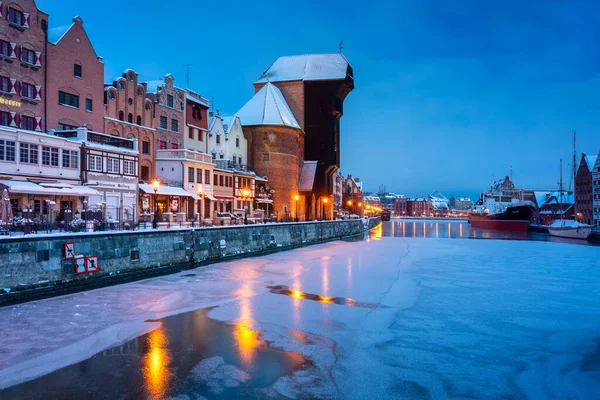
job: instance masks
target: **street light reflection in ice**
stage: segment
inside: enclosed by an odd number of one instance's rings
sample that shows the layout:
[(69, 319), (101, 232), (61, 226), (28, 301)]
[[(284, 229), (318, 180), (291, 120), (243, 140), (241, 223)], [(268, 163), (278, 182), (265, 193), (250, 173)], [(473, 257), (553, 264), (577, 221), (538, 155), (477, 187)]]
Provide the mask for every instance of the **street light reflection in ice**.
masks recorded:
[(169, 373), (168, 369), (169, 359), (169, 354), (166, 348), (167, 343), (167, 339), (162, 326), (150, 332), (148, 336), (148, 342), (149, 350), (144, 357), (143, 362), (143, 373), (149, 399), (161, 399), (165, 396), (169, 381)]
[(236, 328), (234, 335), (237, 342), (240, 357), (243, 363), (248, 366), (252, 364), (253, 362), (256, 350), (259, 344), (259, 333), (251, 329), (254, 323), (251, 304), (251, 298), (254, 294), (250, 283), (246, 282), (242, 288), (238, 293), (243, 296), (240, 303), (240, 315), (237, 321)]

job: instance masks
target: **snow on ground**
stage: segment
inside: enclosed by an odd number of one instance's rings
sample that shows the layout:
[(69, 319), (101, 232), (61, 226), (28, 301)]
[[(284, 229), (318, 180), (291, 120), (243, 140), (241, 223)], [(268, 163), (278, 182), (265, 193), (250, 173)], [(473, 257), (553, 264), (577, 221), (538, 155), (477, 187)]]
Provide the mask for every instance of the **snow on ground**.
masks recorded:
[[(258, 332), (275, 347), (301, 352), (313, 360), (314, 366), (279, 379), (264, 395), (298, 397), (388, 398), (393, 397), (420, 398), (593, 398), (600, 390), (600, 261), (596, 247), (544, 242), (515, 241), (386, 238), (359, 242), (335, 242), (262, 257), (217, 264), (178, 274), (0, 309), (0, 389), (87, 358), (101, 350), (123, 342), (156, 327), (157, 323), (144, 321), (218, 304), (209, 314), (211, 318), (241, 324)], [(198, 365), (198, 378), (213, 382), (216, 388), (242, 382), (248, 377), (215, 358)], [(289, 297), (268, 292), (271, 285), (287, 285), (293, 290), (383, 304), (383, 308), (361, 308)], [(212, 366), (230, 378), (224, 381), (210, 371)]]

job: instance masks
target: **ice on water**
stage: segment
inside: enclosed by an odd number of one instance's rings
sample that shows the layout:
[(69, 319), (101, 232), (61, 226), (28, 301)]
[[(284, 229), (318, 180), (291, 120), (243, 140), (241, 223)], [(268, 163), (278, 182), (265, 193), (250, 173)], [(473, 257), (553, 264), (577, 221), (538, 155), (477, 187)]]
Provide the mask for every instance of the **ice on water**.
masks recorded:
[[(0, 337), (0, 387), (5, 387), (88, 357), (94, 353), (154, 328), (156, 323), (143, 322), (198, 308), (219, 305), (208, 313), (211, 318), (241, 324), (260, 333), (272, 346), (304, 354), (314, 362), (309, 368), (281, 378), (265, 391), (265, 395), (296, 397), (397, 398), (595, 398), (600, 391), (600, 261), (598, 247), (545, 242), (474, 240), (384, 238), (359, 242), (335, 242), (262, 257), (222, 263), (196, 269), (193, 276), (179, 274), (0, 309)], [(202, 361), (194, 370), (197, 378), (214, 387), (215, 393), (229, 385), (244, 384), (246, 373), (224, 363), (222, 358), (216, 357)], [(283, 284), (293, 290), (318, 294), (326, 300), (320, 302), (273, 294), (266, 287)], [(327, 303), (327, 297), (345, 297), (386, 306), (379, 308), (359, 308)]]

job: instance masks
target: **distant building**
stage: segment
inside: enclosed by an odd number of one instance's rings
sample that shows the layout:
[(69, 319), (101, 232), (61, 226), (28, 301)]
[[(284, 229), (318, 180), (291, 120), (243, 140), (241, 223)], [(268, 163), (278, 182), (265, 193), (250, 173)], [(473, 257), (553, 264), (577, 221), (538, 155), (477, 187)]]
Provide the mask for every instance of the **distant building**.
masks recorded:
[(183, 147), (186, 149), (200, 152), (207, 153), (207, 142), (209, 123), (209, 101), (199, 94), (186, 88), (185, 99), (186, 97), (186, 105), (184, 117), (185, 121), (183, 140)]
[(426, 198), (427, 199), (421, 198), (407, 199), (407, 214), (410, 216), (428, 216), (433, 213), (433, 206), (430, 199)]
[(466, 197), (453, 197), (455, 196), (451, 197), (449, 201), (449, 205), (451, 209), (459, 211), (463, 211), (467, 210), (471, 207), (471, 203), (472, 203), (471, 199)]
[(407, 199), (404, 195), (400, 195), (395, 197), (394, 200), (394, 214), (398, 216), (406, 216), (408, 212), (408, 206)]
[(600, 228), (600, 152), (596, 159), (596, 163), (594, 165), (592, 174), (593, 184), (592, 182), (593, 202), (593, 224), (597, 230)]
[(583, 153), (581, 159), (575, 178), (575, 200), (576, 218), (581, 222), (591, 225), (593, 224), (593, 195), (592, 190), (593, 180), (593, 176), (592, 172), (596, 163), (597, 156), (589, 156)]
[(442, 194), (436, 189), (431, 193), (428, 197), (435, 211), (447, 211), (450, 209), (449, 200)]
[[(351, 214), (355, 214), (361, 216), (363, 215), (366, 205), (373, 205), (373, 203), (367, 203), (362, 189), (362, 182), (359, 178), (355, 178), (349, 174), (343, 182), (343, 193), (342, 198), (343, 208), (347, 210)], [(377, 198), (378, 206), (380, 202), (379, 198)]]
[(563, 191), (561, 195), (559, 191), (546, 194), (545, 201), (539, 210), (539, 222), (543, 225), (549, 225), (554, 221), (558, 219), (574, 219), (574, 197), (573, 192)]
[(248, 149), (247, 140), (244, 135), (239, 117), (222, 117), (218, 114), (209, 116), (209, 133), (207, 141), (207, 153), (212, 155), (214, 160), (226, 161), (228, 168), (234, 168), (237, 170), (242, 171), (247, 169), (248, 155)]
[[(184, 114), (186, 103), (184, 90), (175, 86), (172, 74), (167, 74), (160, 80), (145, 82), (143, 84), (146, 88), (146, 96), (151, 99), (154, 106), (152, 119), (155, 130), (157, 143), (157, 150), (162, 150), (183, 148)], [(141, 116), (135, 116), (138, 120), (134, 122), (139, 123)]]

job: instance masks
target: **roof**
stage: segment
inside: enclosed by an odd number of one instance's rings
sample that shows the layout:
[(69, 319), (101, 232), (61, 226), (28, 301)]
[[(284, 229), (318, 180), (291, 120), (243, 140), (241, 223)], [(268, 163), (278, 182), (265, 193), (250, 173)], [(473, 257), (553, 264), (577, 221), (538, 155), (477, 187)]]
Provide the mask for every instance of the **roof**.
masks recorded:
[(235, 117), (221, 117), (223, 127), (225, 132), (228, 133), (230, 132), (232, 127), (233, 123)]
[(323, 54), (310, 54), (279, 57), (262, 75), (255, 83), (300, 80), (325, 80), (346, 79), (349, 63), (345, 57), (340, 53), (325, 53)]
[[(160, 185), (158, 188), (157, 193), (158, 195), (175, 196), (188, 197), (192, 197), (198, 199), (196, 195), (187, 191), (180, 187), (174, 187), (170, 186)], [(154, 194), (154, 187), (150, 184), (139, 184), (139, 189), (145, 193), (150, 194)]]
[(292, 112), (279, 89), (271, 83), (266, 83), (236, 114), (240, 119), (242, 126), (269, 125), (280, 125), (294, 128), (301, 129)]
[(54, 44), (58, 43), (75, 24), (73, 23), (69, 25), (67, 25), (61, 26), (48, 29), (48, 41), (53, 44)]
[(186, 99), (190, 101), (192, 101), (205, 106), (208, 107), (209, 107), (209, 105), (208, 100), (204, 99), (199, 99), (191, 95), (186, 91)]
[(97, 196), (101, 194), (91, 187), (78, 185), (69, 184), (61, 182), (42, 182), (39, 184), (29, 181), (11, 180), (0, 180), (0, 184), (8, 187), (8, 191), (13, 193), (36, 194), (52, 196), (56, 195), (59, 196), (63, 195), (70, 196), (88, 196), (93, 195)]
[(299, 181), (298, 190), (302, 192), (305, 191), (312, 191), (317, 168), (317, 161), (304, 161)]

